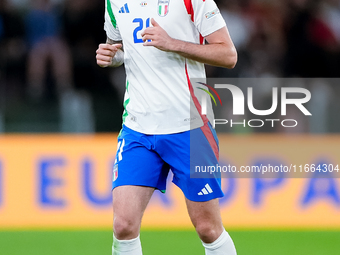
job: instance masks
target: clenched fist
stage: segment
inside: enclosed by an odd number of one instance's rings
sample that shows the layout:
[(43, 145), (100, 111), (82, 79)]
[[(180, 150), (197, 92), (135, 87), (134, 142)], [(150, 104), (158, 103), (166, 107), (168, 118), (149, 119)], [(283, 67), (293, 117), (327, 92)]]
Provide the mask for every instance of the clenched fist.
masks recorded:
[(96, 57), (97, 61), (97, 64), (101, 67), (105, 67), (112, 66), (112, 61), (116, 54), (118, 50), (119, 50), (122, 48), (122, 44), (112, 44), (114, 45), (108, 44), (100, 44), (99, 47), (96, 52), (97, 53)]

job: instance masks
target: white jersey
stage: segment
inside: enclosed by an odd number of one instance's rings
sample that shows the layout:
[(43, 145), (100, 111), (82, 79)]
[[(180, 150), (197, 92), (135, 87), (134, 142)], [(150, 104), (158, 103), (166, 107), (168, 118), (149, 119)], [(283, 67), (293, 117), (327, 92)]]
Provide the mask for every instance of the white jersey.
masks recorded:
[[(167, 134), (183, 132), (203, 126), (203, 117), (201, 113), (201, 105), (206, 92), (197, 88), (203, 85), (189, 83), (191, 78), (205, 78), (204, 64), (183, 57), (175, 53), (161, 51), (151, 46), (144, 46), (141, 34), (147, 27), (151, 26), (152, 17), (172, 38), (197, 44), (203, 43), (204, 37), (226, 26), (225, 22), (213, 0), (106, 0), (105, 28), (108, 38), (117, 41), (123, 41), (124, 49), (124, 60), (127, 77), (127, 84), (125, 98), (123, 119), (124, 125), (138, 132), (146, 134)], [(211, 104), (211, 100), (207, 100), (207, 117), (211, 122), (214, 118)]]

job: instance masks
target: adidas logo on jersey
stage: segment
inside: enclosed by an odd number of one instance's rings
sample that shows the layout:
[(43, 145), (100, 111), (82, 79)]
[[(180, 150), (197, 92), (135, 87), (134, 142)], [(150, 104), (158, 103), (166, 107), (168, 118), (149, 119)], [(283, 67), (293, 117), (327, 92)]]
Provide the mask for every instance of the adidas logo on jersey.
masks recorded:
[(197, 194), (199, 195), (207, 195), (213, 193), (213, 191), (208, 183), (207, 185), (206, 183), (205, 187), (201, 190), (202, 191)]
[(120, 9), (119, 13), (130, 13), (127, 2), (123, 7), (120, 8), (122, 9)]

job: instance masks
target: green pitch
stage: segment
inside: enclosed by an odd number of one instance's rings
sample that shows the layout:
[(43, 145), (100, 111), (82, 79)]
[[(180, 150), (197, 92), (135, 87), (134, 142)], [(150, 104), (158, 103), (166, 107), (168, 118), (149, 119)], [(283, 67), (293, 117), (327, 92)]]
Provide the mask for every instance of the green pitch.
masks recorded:
[[(111, 254), (111, 231), (20, 231), (16, 232), (12, 231), (0, 231), (0, 254), (3, 255), (68, 255), (107, 255)], [(236, 245), (239, 255), (299, 255), (303, 254), (314, 255), (319, 255), (323, 254), (332, 255), (340, 255), (340, 232), (312, 231), (234, 231), (230, 231)], [(198, 238), (194, 231), (142, 231), (141, 237), (143, 244), (143, 249), (144, 255), (203, 255), (204, 251)]]

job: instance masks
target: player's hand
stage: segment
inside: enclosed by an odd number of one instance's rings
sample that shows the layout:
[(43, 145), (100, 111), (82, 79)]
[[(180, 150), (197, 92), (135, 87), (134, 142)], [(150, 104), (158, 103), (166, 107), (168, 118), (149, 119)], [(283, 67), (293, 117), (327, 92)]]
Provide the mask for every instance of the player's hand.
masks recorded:
[(152, 18), (150, 23), (154, 26), (146, 28), (142, 34), (142, 38), (144, 42), (143, 46), (153, 46), (163, 51), (171, 51), (171, 48), (173, 44), (174, 39), (170, 37), (164, 29)]
[(96, 52), (97, 53), (96, 57), (97, 61), (97, 64), (101, 67), (107, 67), (111, 65), (112, 63), (112, 61), (117, 51), (122, 48), (122, 44), (100, 44), (99, 47)]

